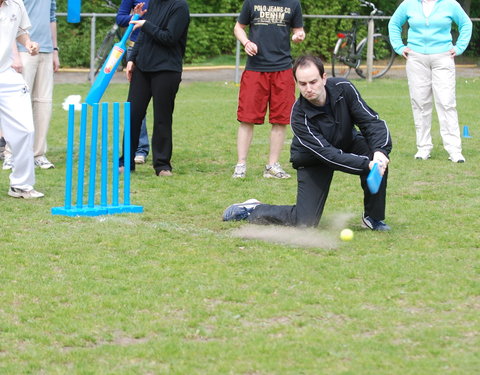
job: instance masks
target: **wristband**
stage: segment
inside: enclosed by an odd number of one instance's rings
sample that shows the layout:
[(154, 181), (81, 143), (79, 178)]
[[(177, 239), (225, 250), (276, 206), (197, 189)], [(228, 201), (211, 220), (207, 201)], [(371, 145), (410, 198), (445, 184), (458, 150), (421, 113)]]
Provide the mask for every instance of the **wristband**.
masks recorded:
[(249, 43), (253, 43), (249, 40), (244, 44), (244, 48), (246, 48)]

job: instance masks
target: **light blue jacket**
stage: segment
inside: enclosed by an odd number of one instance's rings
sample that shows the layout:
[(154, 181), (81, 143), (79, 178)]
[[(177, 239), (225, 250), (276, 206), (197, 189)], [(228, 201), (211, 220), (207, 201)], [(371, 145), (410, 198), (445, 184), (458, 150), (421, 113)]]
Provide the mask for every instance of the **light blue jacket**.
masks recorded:
[[(404, 0), (399, 6), (391, 18), (388, 26), (389, 30), (389, 36), (392, 46), (397, 53), (401, 55), (404, 49), (407, 47), (415, 52), (425, 54), (433, 54), (446, 52), (454, 48), (457, 56), (462, 54), (468, 46), (472, 32), (472, 23), (468, 16), (456, 0), (437, 0), (429, 17), (425, 17), (421, 0)], [(452, 21), (458, 25), (459, 36), (454, 46), (452, 40), (451, 27)], [(404, 44), (401, 37), (402, 27), (407, 21), (409, 26), (406, 46)]]

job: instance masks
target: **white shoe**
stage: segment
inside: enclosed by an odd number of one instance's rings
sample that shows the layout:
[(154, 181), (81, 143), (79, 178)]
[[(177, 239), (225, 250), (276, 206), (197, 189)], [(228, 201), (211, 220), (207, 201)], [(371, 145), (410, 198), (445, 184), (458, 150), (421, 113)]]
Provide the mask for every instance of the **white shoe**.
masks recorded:
[(5, 155), (4, 162), (3, 160), (3, 165), (2, 169), (5, 170), (11, 170), (13, 167), (13, 159), (11, 155)]
[(56, 167), (44, 156), (38, 156), (40, 157), (35, 157), (34, 162), (35, 166), (40, 168), (43, 169), (51, 169)]
[(134, 158), (135, 165), (136, 164), (145, 164), (146, 160), (146, 157), (143, 155), (136, 155)]
[(453, 162), (456, 163), (464, 163), (465, 161), (465, 160), (464, 156), (460, 153), (454, 153), (450, 155), (448, 159)]
[(236, 164), (232, 178), (245, 178), (246, 176), (246, 164)]
[(414, 158), (420, 160), (426, 160), (430, 158), (430, 152), (428, 151), (419, 151), (415, 154)]
[(250, 199), (242, 203), (238, 203), (231, 205), (225, 209), (222, 217), (224, 221), (234, 221), (245, 220), (258, 205), (262, 203), (255, 199)]
[(265, 168), (263, 176), (265, 178), (266, 178), (287, 179), (291, 177), (290, 175), (286, 173), (278, 162), (277, 162), (272, 165), (266, 165)]
[(29, 190), (25, 190), (17, 188), (11, 187), (10, 188), (8, 192), (8, 195), (12, 197), (17, 198), (32, 199), (44, 197), (44, 194), (33, 189)]

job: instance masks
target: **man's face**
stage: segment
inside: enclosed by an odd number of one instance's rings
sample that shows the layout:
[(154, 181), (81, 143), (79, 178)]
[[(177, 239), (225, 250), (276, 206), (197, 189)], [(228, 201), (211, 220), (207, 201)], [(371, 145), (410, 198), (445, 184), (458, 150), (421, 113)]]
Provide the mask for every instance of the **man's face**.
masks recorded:
[(326, 73), (322, 77), (319, 72), (318, 68), (312, 64), (308, 64), (308, 65), (297, 68), (296, 73), (296, 77), (297, 85), (299, 89), (302, 96), (306, 99), (314, 104), (319, 105), (323, 105), (325, 100), (326, 94), (325, 88), (326, 80)]

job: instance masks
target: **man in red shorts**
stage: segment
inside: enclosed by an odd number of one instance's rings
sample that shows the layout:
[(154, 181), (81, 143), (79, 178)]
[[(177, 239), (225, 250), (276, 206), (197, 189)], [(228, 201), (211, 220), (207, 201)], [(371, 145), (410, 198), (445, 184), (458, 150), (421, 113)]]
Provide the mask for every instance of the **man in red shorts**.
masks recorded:
[[(246, 174), (246, 162), (250, 145), (253, 137), (254, 125), (263, 124), (267, 108), (269, 109), (269, 121), (272, 125), (270, 136), (270, 146), (269, 159), (263, 174), (265, 178), (287, 178), (291, 177), (282, 168), (279, 161), (285, 138), (286, 127), (290, 122), (290, 112), (295, 100), (295, 84), (292, 72), (292, 59), (290, 53), (290, 33), (293, 32), (292, 41), (296, 43), (303, 41), (305, 37), (301, 6), (299, 0), (245, 0), (234, 29), (235, 36), (243, 45), (248, 56), (246, 67), (241, 79), (237, 117), (240, 124), (238, 131), (237, 144), (238, 159), (232, 178), (244, 178)], [(245, 31), (249, 26), (249, 36)]]

